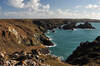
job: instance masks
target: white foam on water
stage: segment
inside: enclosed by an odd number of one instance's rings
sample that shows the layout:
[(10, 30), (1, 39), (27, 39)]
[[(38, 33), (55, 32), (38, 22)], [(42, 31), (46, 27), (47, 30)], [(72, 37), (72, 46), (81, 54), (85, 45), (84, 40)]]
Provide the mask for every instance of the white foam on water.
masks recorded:
[(47, 47), (51, 48), (49, 47), (54, 47), (58, 45), (54, 44), (53, 46), (45, 46)]
[(49, 32), (48, 30), (47, 34), (51, 33)]
[(76, 31), (78, 29), (73, 29)]
[(50, 38), (49, 38), (50, 41), (54, 39)]
[(64, 57), (62, 56), (59, 57), (61, 58), (59, 59), (64, 60)]
[(93, 29), (83, 29), (86, 30), (95, 30)]

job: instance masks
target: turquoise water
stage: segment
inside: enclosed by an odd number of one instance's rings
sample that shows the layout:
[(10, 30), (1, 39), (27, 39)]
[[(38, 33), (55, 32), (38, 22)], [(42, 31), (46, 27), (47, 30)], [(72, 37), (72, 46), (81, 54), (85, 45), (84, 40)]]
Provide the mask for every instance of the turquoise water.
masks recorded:
[(78, 46), (80, 45), (80, 42), (88, 41), (92, 41), (98, 36), (100, 36), (100, 23), (91, 23), (96, 29), (91, 30), (87, 29), (77, 29), (73, 31), (71, 30), (65, 30), (55, 29), (56, 32), (54, 33), (50, 31), (47, 31), (50, 33), (45, 34), (51, 39), (53, 39), (51, 41), (57, 45), (55, 47), (51, 47), (50, 49), (52, 54), (53, 54), (57, 56), (63, 57), (63, 60), (67, 58), (77, 47)]

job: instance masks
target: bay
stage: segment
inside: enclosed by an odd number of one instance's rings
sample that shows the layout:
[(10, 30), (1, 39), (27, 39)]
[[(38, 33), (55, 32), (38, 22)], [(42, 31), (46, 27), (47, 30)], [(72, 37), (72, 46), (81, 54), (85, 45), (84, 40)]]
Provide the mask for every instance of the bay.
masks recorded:
[(50, 38), (53, 43), (57, 45), (54, 47), (50, 47), (49, 49), (51, 50), (51, 54), (55, 54), (54, 55), (62, 57), (63, 60), (67, 59), (68, 56), (72, 54), (72, 53), (80, 44), (80, 42), (90, 41), (90, 42), (94, 40), (97, 36), (100, 36), (100, 23), (90, 23), (97, 29), (82, 29), (68, 30), (55, 29), (55, 32), (49, 31), (47, 31), (49, 32), (45, 35)]

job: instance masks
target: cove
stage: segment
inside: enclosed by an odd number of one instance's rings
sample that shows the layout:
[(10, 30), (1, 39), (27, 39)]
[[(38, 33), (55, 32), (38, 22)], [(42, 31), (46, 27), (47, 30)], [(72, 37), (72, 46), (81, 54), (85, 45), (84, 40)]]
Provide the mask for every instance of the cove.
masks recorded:
[(54, 47), (50, 47), (49, 49), (51, 50), (51, 54), (53, 54), (57, 56), (63, 57), (62, 60), (65, 60), (68, 56), (72, 54), (72, 53), (80, 44), (80, 42), (90, 41), (90, 42), (94, 40), (97, 36), (100, 36), (100, 23), (90, 23), (97, 29), (81, 29), (69, 30), (55, 29), (55, 32), (49, 31), (48, 32), (47, 34), (46, 32), (46, 36), (51, 39), (51, 41), (55, 44), (57, 45)]

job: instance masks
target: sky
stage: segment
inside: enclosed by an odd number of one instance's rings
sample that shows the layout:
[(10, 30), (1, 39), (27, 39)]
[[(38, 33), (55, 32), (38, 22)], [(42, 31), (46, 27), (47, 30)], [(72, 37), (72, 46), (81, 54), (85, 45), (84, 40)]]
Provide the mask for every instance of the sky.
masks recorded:
[(20, 18), (29, 18), (33, 19), (38, 18), (73, 18), (73, 19), (77, 18), (81, 18), (96, 19), (100, 19), (100, 0), (0, 0), (0, 19), (15, 18), (13, 19)]

